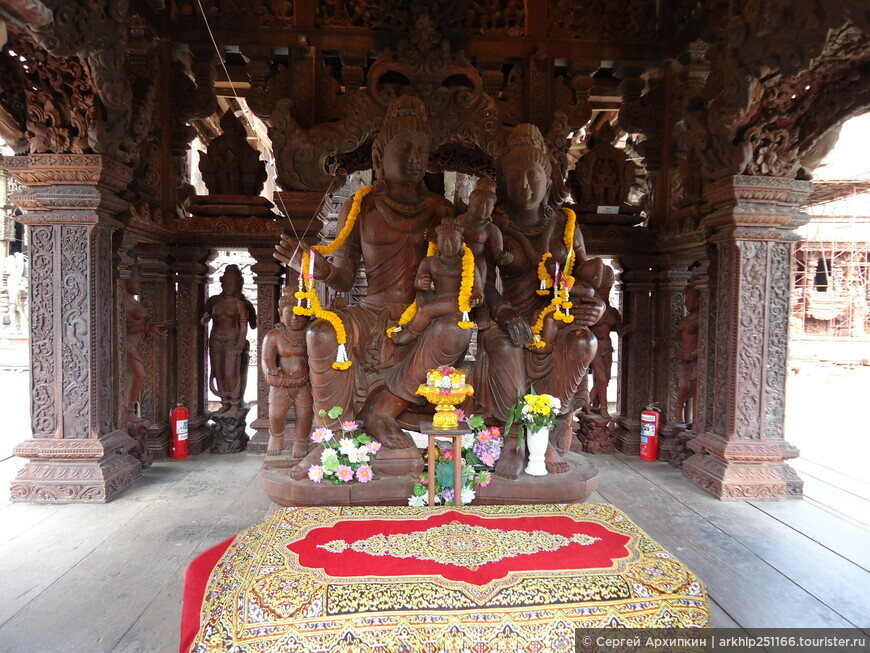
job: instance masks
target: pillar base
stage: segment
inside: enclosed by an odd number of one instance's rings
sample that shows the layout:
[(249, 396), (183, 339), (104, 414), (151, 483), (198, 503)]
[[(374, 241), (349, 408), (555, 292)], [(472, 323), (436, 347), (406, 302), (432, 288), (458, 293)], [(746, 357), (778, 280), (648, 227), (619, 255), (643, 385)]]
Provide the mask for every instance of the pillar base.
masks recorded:
[(17, 445), (14, 450), (14, 455), (30, 459), (11, 484), (11, 500), (18, 502), (51, 503), (104, 503), (113, 499), (142, 474), (141, 463), (127, 452), (137, 444), (126, 432), (118, 430), (98, 439), (32, 439)]
[(268, 418), (258, 418), (252, 422), (250, 426), (255, 430), (255, 434), (250, 439), (247, 446), (247, 452), (255, 454), (263, 454), (267, 451), (269, 435), (269, 422)]
[(591, 415), (581, 413), (577, 415), (578, 425), (577, 434), (584, 453), (597, 454), (614, 454), (616, 447), (620, 429), (614, 420), (605, 418), (595, 414)]
[(206, 451), (210, 448), (212, 440), (212, 435), (207, 423), (206, 417), (202, 415), (190, 417), (188, 426), (189, 430), (188, 437), (188, 451), (189, 455), (197, 455)]
[(759, 500), (777, 500), (802, 497), (803, 482), (792, 468), (785, 463), (753, 462), (728, 462), (708, 454), (692, 456), (682, 464), (683, 473), (696, 485), (721, 500), (732, 501)]
[(639, 455), (640, 451), (640, 421), (627, 418), (620, 418), (618, 421), (618, 432), (615, 445), (617, 450), (622, 453), (629, 455)]

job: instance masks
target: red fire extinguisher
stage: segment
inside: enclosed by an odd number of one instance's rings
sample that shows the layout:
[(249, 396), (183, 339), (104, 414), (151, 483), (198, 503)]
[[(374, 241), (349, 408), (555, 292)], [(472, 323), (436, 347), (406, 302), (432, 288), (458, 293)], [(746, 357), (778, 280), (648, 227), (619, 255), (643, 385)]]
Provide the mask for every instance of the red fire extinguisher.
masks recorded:
[(641, 459), (649, 461), (657, 460), (658, 454), (659, 420), (659, 409), (653, 405), (649, 405), (641, 414), (640, 437), (640, 455)]
[(180, 403), (172, 410), (170, 418), (171, 428), (170, 457), (174, 459), (182, 459), (187, 457), (188, 453), (188, 409)]

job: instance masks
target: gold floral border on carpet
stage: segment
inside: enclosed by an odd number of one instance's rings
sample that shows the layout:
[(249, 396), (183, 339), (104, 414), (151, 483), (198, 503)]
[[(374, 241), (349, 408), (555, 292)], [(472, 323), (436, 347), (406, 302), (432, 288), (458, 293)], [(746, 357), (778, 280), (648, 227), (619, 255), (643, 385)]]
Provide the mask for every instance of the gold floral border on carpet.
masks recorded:
[[(706, 595), (701, 581), (615, 507), (597, 504), (462, 507), (458, 512), (486, 518), (502, 518), (558, 516), (600, 525), (612, 532), (628, 536), (628, 556), (613, 560), (609, 568), (511, 572), (482, 586), (433, 576), (377, 577), (377, 562), (373, 563), (370, 577), (334, 578), (321, 569), (303, 567), (289, 547), (312, 531), (341, 521), (366, 520), (424, 520), (456, 508), (346, 507), (284, 508), (240, 533), (213, 570), (204, 598), (200, 628), (193, 650), (199, 652), (357, 651), (362, 652), (470, 649), (482, 643), (491, 650), (542, 651), (574, 651), (574, 627), (703, 627), (709, 622)], [(542, 538), (547, 546), (556, 546), (553, 538)], [(580, 537), (577, 544), (591, 544)]]

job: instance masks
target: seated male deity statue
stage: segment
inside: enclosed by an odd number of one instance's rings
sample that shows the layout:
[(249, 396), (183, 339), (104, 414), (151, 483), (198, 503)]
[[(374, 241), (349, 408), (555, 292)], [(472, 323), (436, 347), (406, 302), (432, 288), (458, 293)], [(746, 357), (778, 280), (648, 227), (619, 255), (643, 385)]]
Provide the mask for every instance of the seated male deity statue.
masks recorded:
[[(397, 420), (409, 407), (426, 403), (414, 391), (425, 381), (427, 369), (461, 362), (470, 341), (472, 330), (460, 328), (454, 314), (435, 317), (414, 343), (399, 345), (386, 335), (388, 327), (396, 324), (403, 312), (416, 299), (414, 283), (418, 267), (427, 254), (428, 243), (425, 234), (453, 212), (451, 203), (443, 197), (429, 192), (422, 181), (428, 165), (431, 131), (421, 99), (406, 95), (391, 100), (383, 124), (372, 146), (372, 163), (376, 179), (373, 188), (359, 192), (342, 207), (338, 222), (339, 244), (330, 259), (312, 251), (310, 269), (304, 273), (342, 293), (352, 289), (360, 262), (364, 262), (368, 284), (367, 294), (359, 304), (336, 310), (328, 319), (318, 318), (307, 329), (307, 346), (315, 414), (338, 405), (345, 410), (342, 419), (362, 418), (367, 432), (384, 445), (375, 463), (383, 474), (404, 474), (421, 470), (423, 464), (411, 437), (401, 429)], [(276, 258), (302, 273), (304, 246), (286, 233), (276, 247)], [(344, 346), (350, 367), (333, 366), (339, 344), (333, 316), (337, 316), (346, 338)], [(293, 475), (308, 470), (307, 458), (299, 464)], [(334, 426), (324, 417), (315, 418), (325, 425)]]

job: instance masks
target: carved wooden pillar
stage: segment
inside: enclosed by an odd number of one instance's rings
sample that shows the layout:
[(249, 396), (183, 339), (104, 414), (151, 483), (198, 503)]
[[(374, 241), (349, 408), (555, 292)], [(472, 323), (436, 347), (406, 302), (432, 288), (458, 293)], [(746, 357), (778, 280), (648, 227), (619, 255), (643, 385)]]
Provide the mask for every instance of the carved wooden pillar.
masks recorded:
[(678, 389), (674, 358), (680, 347), (678, 325), (686, 313), (684, 306), (685, 287), (690, 277), (688, 266), (692, 262), (680, 257), (668, 257), (660, 263), (655, 293), (656, 313), (656, 334), (654, 340), (654, 399), (662, 410), (661, 417), (661, 437), (659, 443), (659, 460), (669, 460), (674, 438), (678, 430), (675, 418)]
[(621, 277), (623, 300), (623, 322), (630, 328), (619, 340), (619, 424), (621, 428), (616, 446), (622, 453), (638, 455), (640, 443), (640, 413), (652, 401), (653, 365), (652, 328), (654, 316), (653, 294), (655, 273), (652, 269), (653, 257), (621, 257), (619, 262), (623, 270)]
[[(262, 352), (262, 343), (265, 336), (273, 327), (278, 319), (277, 308), (281, 290), (283, 266), (273, 256), (274, 248), (249, 248), (250, 253), (257, 261), (251, 268), (254, 274), (254, 281), (257, 286), (257, 352)], [(257, 365), (257, 417), (251, 426), (257, 431), (248, 444), (248, 451), (255, 453), (265, 453), (269, 435), (269, 387), (260, 365)], [(295, 420), (295, 414), (291, 414)]]
[(714, 339), (717, 311), (717, 304), (715, 300), (715, 280), (710, 262), (704, 258), (693, 272), (694, 284), (700, 295), (698, 365), (698, 375), (694, 416), (692, 429), (693, 433), (704, 433), (712, 428), (712, 414), (716, 343)]
[(797, 448), (784, 441), (783, 428), (791, 278), (790, 270), (795, 228), (807, 220), (796, 207), (811, 191), (812, 183), (774, 177), (733, 176), (709, 184), (704, 191), (714, 211), (704, 219), (718, 252), (716, 297), (718, 312), (715, 328), (715, 368), (712, 429), (699, 435), (693, 448), (701, 453), (684, 462), (683, 471), (694, 483), (723, 500), (778, 499), (801, 496), (803, 482), (785, 460), (798, 456)]
[(25, 212), (18, 220), (31, 226), (31, 296), (32, 437), (15, 447), (14, 455), (30, 459), (11, 485), (13, 501), (54, 502), (107, 502), (141, 475), (141, 464), (127, 452), (136, 444), (119, 424), (114, 411), (112, 344), (116, 324), (113, 318), (113, 232), (121, 225), (113, 218), (127, 206), (116, 193), (128, 184), (132, 176), (130, 169), (104, 156), (43, 154), (5, 158), (2, 162), (23, 187), (12, 199)]
[[(150, 422), (146, 436), (148, 449), (158, 456), (164, 457), (169, 455), (169, 414), (173, 406), (176, 369), (173, 340), (167, 336), (148, 333), (143, 339), (141, 350), (146, 372), (140, 400), (140, 417)], [(137, 247), (136, 252), (141, 280), (141, 301), (147, 312), (149, 322), (163, 322), (173, 319), (175, 311), (175, 278), (170, 269), (163, 246), (149, 246)]]
[(175, 246), (171, 248), (170, 255), (177, 286), (175, 298), (175, 317), (177, 324), (175, 332), (176, 401), (184, 404), (189, 410), (189, 452), (196, 455), (207, 449), (210, 444), (205, 412), (207, 408), (206, 349), (205, 329), (199, 321), (204, 311), (206, 299), (207, 266), (205, 262), (211, 252), (208, 248)]

